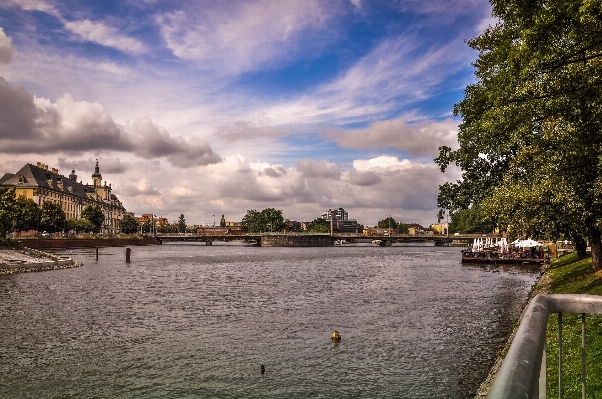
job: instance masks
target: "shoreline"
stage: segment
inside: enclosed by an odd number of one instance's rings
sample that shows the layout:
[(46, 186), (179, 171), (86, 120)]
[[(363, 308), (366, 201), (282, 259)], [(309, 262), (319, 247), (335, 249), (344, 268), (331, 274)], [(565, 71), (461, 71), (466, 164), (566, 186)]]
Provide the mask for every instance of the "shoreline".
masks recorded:
[(65, 269), (83, 266), (83, 263), (75, 261), (71, 258), (62, 257), (54, 255), (34, 249), (24, 247), (20, 249), (4, 250), (0, 250), (0, 275), (5, 275), (19, 273), (26, 273)]

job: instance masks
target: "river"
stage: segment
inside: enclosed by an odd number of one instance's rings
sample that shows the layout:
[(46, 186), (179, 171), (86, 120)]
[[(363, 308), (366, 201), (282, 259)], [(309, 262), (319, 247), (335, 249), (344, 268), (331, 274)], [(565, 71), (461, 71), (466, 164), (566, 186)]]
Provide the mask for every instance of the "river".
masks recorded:
[[(0, 276), (0, 397), (5, 398), (472, 398), (506, 340), (513, 322), (518, 319), (540, 270), (509, 265), (501, 269), (461, 264), (458, 248), (415, 246), (372, 247), (347, 245), (325, 248), (263, 248), (216, 244), (212, 246), (180, 244), (132, 248), (132, 263), (125, 263), (125, 248), (101, 248), (98, 262), (94, 258), (94, 249), (63, 250), (85, 266), (65, 270)], [(342, 336), (340, 343), (333, 343), (329, 337), (335, 328)]]

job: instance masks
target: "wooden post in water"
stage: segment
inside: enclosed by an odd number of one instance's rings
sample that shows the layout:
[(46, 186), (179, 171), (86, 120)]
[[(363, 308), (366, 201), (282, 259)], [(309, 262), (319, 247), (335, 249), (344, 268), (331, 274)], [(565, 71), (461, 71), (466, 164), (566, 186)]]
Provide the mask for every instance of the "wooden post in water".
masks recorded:
[(130, 263), (131, 248), (126, 248), (126, 263)]
[(99, 247), (95, 247), (95, 257), (96, 261), (98, 261), (99, 255)]

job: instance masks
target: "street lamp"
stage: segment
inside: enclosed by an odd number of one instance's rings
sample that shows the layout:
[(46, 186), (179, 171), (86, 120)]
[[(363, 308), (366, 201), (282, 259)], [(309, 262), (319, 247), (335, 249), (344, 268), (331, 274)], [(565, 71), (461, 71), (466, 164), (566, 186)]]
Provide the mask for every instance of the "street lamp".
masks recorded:
[(215, 237), (215, 215), (213, 215), (213, 234)]

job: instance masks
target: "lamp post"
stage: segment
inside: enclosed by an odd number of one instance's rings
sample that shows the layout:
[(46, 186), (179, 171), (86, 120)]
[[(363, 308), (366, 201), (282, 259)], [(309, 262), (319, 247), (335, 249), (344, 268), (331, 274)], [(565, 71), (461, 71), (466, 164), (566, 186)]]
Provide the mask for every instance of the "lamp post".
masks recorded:
[(391, 234), (391, 214), (389, 214), (388, 219), (388, 231), (390, 237)]
[(213, 234), (215, 237), (215, 215), (213, 215)]

